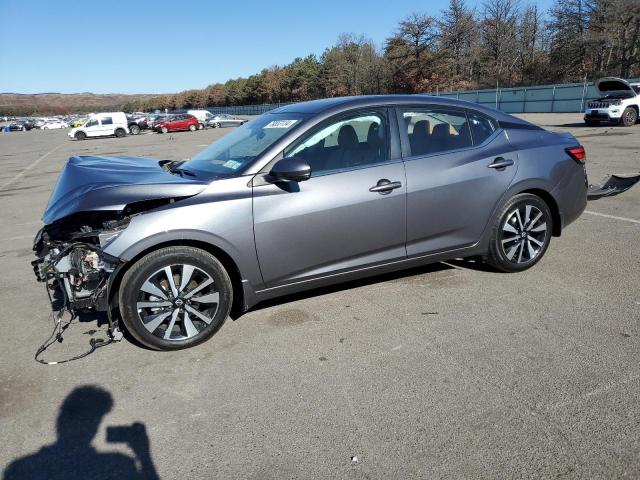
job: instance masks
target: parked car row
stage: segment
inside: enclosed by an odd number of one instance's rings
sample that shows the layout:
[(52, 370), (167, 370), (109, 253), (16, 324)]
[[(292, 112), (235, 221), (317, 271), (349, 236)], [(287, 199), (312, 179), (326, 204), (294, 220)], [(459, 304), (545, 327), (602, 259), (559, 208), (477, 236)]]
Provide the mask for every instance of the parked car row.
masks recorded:
[(68, 136), (74, 139), (81, 140), (88, 137), (138, 135), (144, 130), (150, 130), (160, 133), (201, 130), (205, 128), (218, 128), (243, 125), (249, 120), (225, 114), (215, 115), (206, 110), (190, 110), (186, 113), (151, 113), (135, 112), (128, 114), (121, 112), (107, 112), (78, 117), (22, 118), (12, 118), (8, 124), (0, 129), (5, 132), (24, 131), (35, 129), (40, 129), (44, 130), (70, 128)]

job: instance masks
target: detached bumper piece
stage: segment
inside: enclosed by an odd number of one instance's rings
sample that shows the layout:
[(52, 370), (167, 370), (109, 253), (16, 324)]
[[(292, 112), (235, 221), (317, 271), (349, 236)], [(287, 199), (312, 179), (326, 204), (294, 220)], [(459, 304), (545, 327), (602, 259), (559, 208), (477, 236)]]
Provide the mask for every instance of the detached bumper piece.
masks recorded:
[(624, 192), (640, 181), (640, 174), (632, 174), (628, 175), (624, 174), (615, 174), (604, 179), (600, 185), (589, 185), (587, 193), (587, 200), (591, 201), (605, 197), (614, 196)]

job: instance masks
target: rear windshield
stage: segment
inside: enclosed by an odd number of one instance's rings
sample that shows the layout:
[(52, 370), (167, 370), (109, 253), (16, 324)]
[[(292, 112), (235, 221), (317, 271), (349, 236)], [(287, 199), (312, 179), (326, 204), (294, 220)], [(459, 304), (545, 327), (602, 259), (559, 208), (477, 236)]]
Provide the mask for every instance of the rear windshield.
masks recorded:
[(301, 123), (305, 116), (298, 113), (280, 113), (278, 114), (265, 114), (237, 128), (199, 153), (183, 165), (185, 169), (205, 172), (225, 176), (231, 176), (240, 172), (251, 163), (274, 143)]

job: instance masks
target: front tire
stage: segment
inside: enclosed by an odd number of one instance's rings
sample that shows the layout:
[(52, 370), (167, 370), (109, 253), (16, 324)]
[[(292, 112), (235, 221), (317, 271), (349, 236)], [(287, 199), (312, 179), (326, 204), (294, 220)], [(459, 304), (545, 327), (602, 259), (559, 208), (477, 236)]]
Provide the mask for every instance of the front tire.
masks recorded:
[(138, 135), (140, 132), (141, 130), (138, 124), (132, 124), (129, 128), (131, 135)]
[(165, 134), (168, 133), (168, 128), (164, 126), (161, 129), (161, 133)]
[(638, 113), (635, 108), (631, 107), (627, 107), (624, 111), (620, 119), (620, 125), (627, 127), (635, 125), (637, 121), (638, 117)]
[(76, 132), (74, 136), (76, 140), (85, 140), (87, 136), (85, 132), (79, 131), (77, 132)]
[(585, 124), (590, 127), (598, 126), (600, 122), (596, 120), (585, 120)]
[(159, 249), (143, 257), (124, 275), (119, 293), (119, 304), (123, 321), (129, 332), (140, 342), (150, 348), (161, 350), (176, 350), (191, 347), (206, 341), (220, 329), (230, 312), (233, 295), (230, 278), (221, 263), (212, 255), (198, 248), (177, 246)]
[(514, 196), (503, 206), (494, 218), (487, 262), (496, 269), (506, 272), (518, 272), (526, 270), (536, 264), (545, 254), (550, 242), (552, 230), (552, 217), (550, 209), (544, 200), (534, 194), (523, 193)]

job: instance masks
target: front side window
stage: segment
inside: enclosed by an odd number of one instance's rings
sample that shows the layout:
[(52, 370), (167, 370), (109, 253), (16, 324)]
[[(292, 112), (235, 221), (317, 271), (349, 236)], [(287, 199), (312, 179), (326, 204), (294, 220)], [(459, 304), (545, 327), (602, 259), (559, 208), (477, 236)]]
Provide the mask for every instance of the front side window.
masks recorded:
[(369, 112), (343, 118), (332, 122), (307, 136), (300, 142), (296, 143), (285, 151), (285, 157), (299, 157), (305, 160), (311, 167), (312, 175), (325, 172), (380, 163), (389, 160), (388, 135), (388, 129), (385, 115), (380, 112)]
[(207, 172), (217, 175), (230, 176), (242, 170), (250, 164), (267, 149), (284, 135), (292, 131), (307, 117), (303, 114), (297, 113), (266, 113), (246, 123), (215, 142), (183, 165), (185, 169)]
[(111, 117), (106, 117), (102, 119), (101, 122), (102, 125), (112, 125), (113, 123), (113, 121)]
[(91, 127), (96, 126), (98, 125), (98, 121), (95, 119), (91, 119), (93, 120), (89, 120), (84, 126), (85, 127)]
[(457, 110), (433, 107), (435, 108), (426, 108), (404, 109), (402, 113), (410, 144), (411, 156), (431, 154), (471, 147), (472, 143), (469, 126), (465, 112)]

